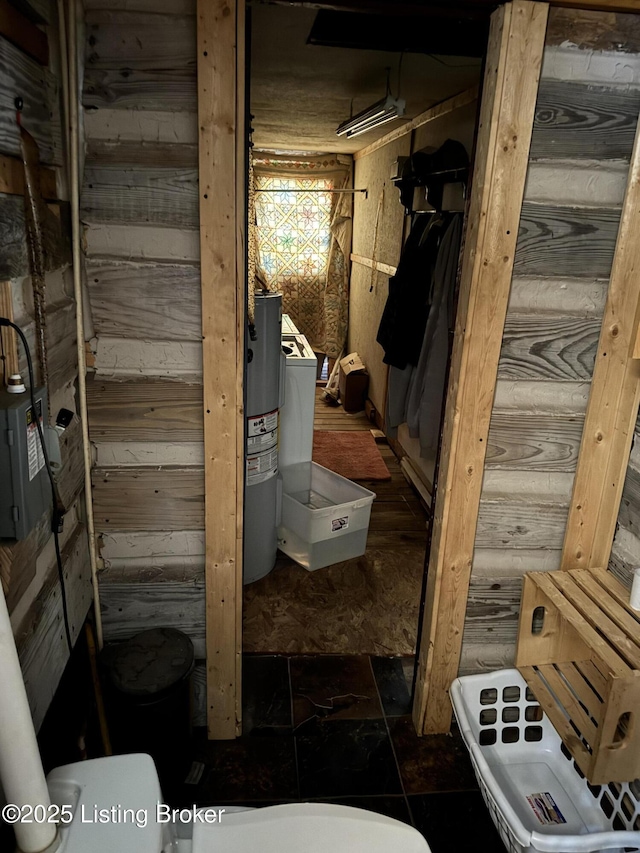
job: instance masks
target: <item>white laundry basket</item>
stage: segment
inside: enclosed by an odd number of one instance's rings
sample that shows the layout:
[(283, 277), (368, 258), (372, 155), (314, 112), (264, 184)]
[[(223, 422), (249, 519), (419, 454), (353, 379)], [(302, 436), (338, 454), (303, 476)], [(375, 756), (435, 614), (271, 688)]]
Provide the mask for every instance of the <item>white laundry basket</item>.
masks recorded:
[(593, 786), (588, 783), (516, 668), (496, 672), (457, 678), (451, 686), (451, 699), (462, 736), (467, 746), (483, 796), (503, 841), (510, 853), (587, 853), (591, 851), (609, 851), (640, 850), (640, 780), (627, 784), (612, 783), (606, 786)]

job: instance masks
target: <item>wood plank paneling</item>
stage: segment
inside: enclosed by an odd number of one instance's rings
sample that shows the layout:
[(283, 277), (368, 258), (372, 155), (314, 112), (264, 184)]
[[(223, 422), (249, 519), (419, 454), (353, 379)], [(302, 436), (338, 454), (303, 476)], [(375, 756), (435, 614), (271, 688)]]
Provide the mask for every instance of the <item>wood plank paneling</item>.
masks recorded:
[(603, 161), (564, 159), (530, 161), (525, 192), (525, 200), (533, 202), (578, 206), (614, 208), (621, 207), (624, 196), (628, 171), (628, 162), (623, 160)]
[[(52, 565), (43, 586), (22, 622), (16, 636), (16, 640), (26, 689), (36, 730), (40, 725), (55, 693), (69, 656), (65, 636), (57, 567)], [(92, 600), (91, 576), (85, 527), (79, 524), (62, 551), (71, 637), (74, 642), (80, 632)]]
[(109, 580), (108, 573), (101, 573), (101, 605), (105, 638), (107, 642), (119, 641), (130, 638), (140, 631), (155, 627), (172, 627), (184, 632), (191, 638), (196, 648), (196, 657), (202, 658), (204, 654), (205, 626), (205, 594), (203, 573), (189, 581), (151, 581), (147, 579), (117, 583)]
[[(0, 232), (3, 238), (3, 250), (0, 259), (0, 279), (8, 280), (29, 274), (29, 266), (24, 215), (24, 199), (20, 196), (0, 193)], [(49, 212), (42, 224), (45, 255), (45, 266), (48, 271), (57, 269), (70, 261), (70, 243), (65, 214), (61, 219)], [(62, 210), (66, 210), (65, 204)]]
[(513, 276), (509, 305), (509, 314), (530, 313), (538, 315), (554, 314), (601, 318), (605, 306), (608, 283), (607, 279), (599, 279), (579, 277), (565, 278), (536, 276), (532, 277)]
[(21, 157), (19, 130), (15, 120), (14, 98), (19, 94), (24, 100), (22, 123), (35, 139), (39, 149), (41, 162), (53, 165), (62, 165), (62, 144), (60, 115), (57, 97), (57, 84), (51, 72), (0, 35), (0, 152)]
[(96, 530), (189, 530), (202, 528), (204, 524), (204, 476), (201, 469), (188, 468), (136, 469), (97, 469), (93, 471), (93, 493)]
[(122, 143), (135, 142), (141, 144), (145, 151), (148, 144), (154, 145), (163, 144), (197, 146), (198, 130), (197, 115), (195, 111), (143, 110), (112, 109), (104, 107), (96, 110), (85, 110), (84, 123), (89, 151), (94, 150), (94, 146), (107, 145), (116, 146)]
[(59, 494), (63, 504), (68, 510), (84, 488), (84, 457), (82, 443), (82, 425), (80, 419), (76, 416), (61, 436), (60, 443), (60, 451), (62, 462), (62, 468), (55, 474), (58, 487)]
[(91, 309), (95, 332), (99, 335), (140, 338), (155, 340), (201, 340), (201, 312), (200, 271), (198, 265), (179, 265), (88, 260), (86, 266)]
[(198, 214), (198, 178), (196, 169), (183, 169), (155, 167), (143, 167), (131, 168), (112, 166), (88, 166), (85, 171), (81, 205), (83, 218), (93, 222), (147, 223), (197, 228), (199, 223)]
[[(86, 160), (87, 165), (106, 166), (127, 166), (138, 165), (144, 167), (166, 167), (192, 169), (197, 169), (198, 157), (197, 145), (143, 140), (112, 141), (108, 139), (89, 139), (87, 143)], [(125, 115), (128, 119), (131, 111), (126, 111)]]
[(525, 182), (548, 10), (547, 4), (517, 0), (500, 8), (492, 15), (465, 243), (463, 251), (459, 300), (442, 439), (440, 478), (435, 504), (433, 537), (428, 569), (424, 619), (419, 652), (413, 718), (418, 733), (445, 732), (450, 728), (451, 712), (448, 690), (458, 671), (475, 538), (502, 334), (507, 310)]
[(517, 636), (522, 584), (521, 577), (496, 577), (494, 578), (472, 578), (470, 584), (467, 610), (464, 628), (464, 646), (475, 644), (495, 645), (499, 647), (514, 648)]
[(90, 434), (93, 440), (108, 441), (201, 441), (203, 433), (202, 386), (157, 381), (120, 383), (94, 381), (87, 384)]
[(631, 357), (640, 318), (640, 244), (637, 239), (640, 220), (640, 121), (635, 140), (628, 183), (617, 240), (588, 406), (563, 550), (562, 569), (605, 566), (609, 560), (636, 420), (640, 395), (640, 361)]
[(0, 0), (0, 33), (16, 46), (41, 65), (48, 65), (49, 57), (47, 35), (20, 12), (16, 7), (6, 0)]
[(581, 416), (557, 416), (514, 411), (494, 410), (489, 433), (486, 465), (487, 469), (505, 469), (570, 472), (575, 470), (577, 462), (584, 420)]
[(498, 375), (502, 379), (535, 379), (590, 380), (593, 372), (593, 367), (601, 323), (598, 317), (583, 318), (572, 316), (566, 317), (549, 315), (517, 314), (509, 312), (505, 325)]
[[(640, 21), (636, 14), (616, 14), (616, 10), (638, 11), (635, 0), (626, 3), (613, 0), (603, 0), (593, 3), (576, 0), (565, 0), (564, 6), (576, 6), (580, 8), (550, 8), (549, 21), (546, 39), (548, 45), (561, 45), (567, 43), (567, 33), (571, 33), (571, 43), (585, 52), (589, 49), (600, 51), (640, 52)], [(602, 14), (601, 10), (607, 10), (608, 14)]]
[[(0, 154), (0, 192), (10, 194), (25, 195), (24, 165), (19, 158), (7, 155)], [(42, 196), (46, 199), (53, 199), (57, 198), (56, 181), (56, 173), (54, 169), (41, 167), (38, 171)]]
[(240, 731), (242, 715), (241, 686), (244, 463), (244, 429), (243, 386), (247, 283), (246, 200), (247, 148), (245, 69), (245, 4), (236, 0), (197, 0), (198, 111), (199, 127), (200, 233), (202, 288), (204, 431), (206, 496), (205, 519), (206, 561), (207, 712), (209, 737), (234, 738)]
[(610, 273), (621, 210), (596, 208), (578, 208), (555, 206), (525, 202), (523, 206), (514, 267), (515, 275), (580, 275), (587, 272), (590, 277), (607, 278)]
[(544, 503), (534, 500), (491, 500), (484, 498), (480, 503), (477, 528), (476, 543), (478, 547), (530, 548), (558, 549), (562, 547), (568, 508), (565, 503)]
[(200, 342), (192, 341), (149, 341), (137, 338), (126, 338), (98, 336), (95, 352), (95, 368), (98, 376), (128, 380), (147, 376), (166, 377), (176, 381), (184, 381), (190, 383), (200, 383), (202, 379), (202, 346)]
[(640, 89), (622, 87), (607, 87), (553, 80), (541, 79), (531, 146), (531, 159), (560, 157), (564, 158), (597, 160), (618, 159), (629, 159), (632, 151), (638, 112), (640, 108)]
[(199, 243), (199, 234), (197, 230), (139, 225), (125, 225), (114, 223), (89, 223), (85, 230), (86, 253), (88, 257), (104, 259), (112, 258), (117, 261), (127, 260), (154, 261), (173, 263), (185, 263), (198, 262), (200, 254)]
[(37, 556), (48, 540), (51, 534), (51, 514), (47, 511), (25, 539), (0, 544), (0, 577), (7, 601), (7, 606), (10, 613), (35, 576)]
[(87, 12), (87, 44), (84, 95), (83, 99), (85, 106), (100, 106), (151, 110), (158, 109), (196, 110), (197, 105), (196, 78), (196, 24), (194, 16), (125, 12), (100, 11)]

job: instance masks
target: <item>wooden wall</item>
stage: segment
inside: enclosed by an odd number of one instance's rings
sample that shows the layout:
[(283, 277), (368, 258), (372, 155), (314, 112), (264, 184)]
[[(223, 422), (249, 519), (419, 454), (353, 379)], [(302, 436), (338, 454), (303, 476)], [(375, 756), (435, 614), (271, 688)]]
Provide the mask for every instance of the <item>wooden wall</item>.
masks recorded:
[[(352, 253), (376, 261), (396, 267), (399, 260), (403, 241), (404, 215), (399, 192), (390, 179), (392, 165), (397, 158), (411, 154), (411, 135), (408, 134), (366, 156), (355, 160), (354, 187), (367, 189), (367, 195), (357, 193), (354, 198)], [(380, 414), (384, 415), (388, 367), (382, 361), (384, 352), (375, 340), (388, 292), (388, 276), (358, 263), (353, 263), (351, 268), (348, 342), (349, 351), (357, 351), (366, 365), (370, 376), (369, 397)]]
[(615, 536), (608, 568), (628, 587), (631, 587), (633, 570), (640, 566), (640, 418), (636, 425), (623, 491)]
[[(512, 284), (493, 407), (460, 670), (462, 674), (512, 664), (523, 572), (558, 569), (608, 283), (640, 105), (640, 57), (637, 46), (624, 49), (606, 36), (612, 16), (551, 9)], [(618, 538), (621, 549), (631, 528), (623, 505), (625, 532)], [(624, 496), (633, 493), (631, 470)]]
[(90, 431), (95, 457), (93, 484), (95, 523), (104, 567), (99, 576), (106, 641), (123, 639), (154, 625), (177, 626), (195, 641), (197, 658), (204, 659), (204, 509), (201, 316), (200, 298), (195, 2), (146, 4), (145, 0), (123, 4), (114, 0), (88, 0), (86, 15), (84, 118), (87, 152), (82, 200), (86, 247), (86, 275), (94, 332), (95, 373), (88, 392)]
[[(364, 156), (356, 157), (354, 186), (368, 189), (368, 195), (356, 194), (354, 204), (353, 239), (353, 254), (385, 264), (396, 267), (399, 261), (402, 247), (409, 225), (400, 201), (400, 192), (390, 179), (393, 163), (398, 158), (426, 148), (436, 149), (451, 137), (463, 143), (471, 156), (475, 132), (477, 102), (473, 101), (433, 120)], [(389, 275), (354, 262), (351, 269), (350, 292), (349, 350), (358, 352), (365, 362), (370, 376), (369, 397), (379, 413), (384, 419), (388, 368), (383, 362), (384, 352), (375, 339), (388, 294)], [(421, 460), (419, 442), (410, 438), (405, 427), (401, 427), (397, 435), (403, 450), (413, 461), (427, 483), (432, 481), (433, 460)]]
[[(0, 34), (0, 153), (3, 181), (0, 197), (0, 228), (4, 237), (0, 251), (0, 313), (9, 312), (27, 335), (36, 365), (34, 310), (24, 221), (23, 174), (13, 99), (17, 92), (24, 97), (23, 125), (35, 138), (39, 148), (41, 163), (54, 172), (47, 172), (49, 219), (44, 223), (46, 254), (46, 337), (49, 362), (49, 400), (53, 419), (62, 406), (76, 412), (75, 385), (77, 377), (76, 316), (70, 260), (69, 206), (64, 194), (66, 183), (62, 137), (60, 82), (57, 60), (58, 37), (55, 20), (37, 28), (26, 18), (19, 27), (25, 50), (18, 48)], [(48, 510), (31, 533), (19, 542), (0, 540), (0, 575), (9, 608), (34, 721), (39, 728), (62, 675), (69, 656), (65, 638), (60, 590), (51, 525), (51, 514)], [(62, 467), (57, 475), (59, 490), (67, 511), (61, 543), (72, 636), (75, 642), (92, 600), (88, 546), (84, 523), (84, 479), (81, 428), (76, 416), (61, 439)], [(41, 31), (46, 32), (51, 58), (47, 66), (24, 51), (41, 39)], [(35, 18), (47, 13), (47, 4), (36, 4)], [(22, 375), (27, 376), (25, 356), (19, 348)], [(20, 7), (29, 12), (29, 4)]]

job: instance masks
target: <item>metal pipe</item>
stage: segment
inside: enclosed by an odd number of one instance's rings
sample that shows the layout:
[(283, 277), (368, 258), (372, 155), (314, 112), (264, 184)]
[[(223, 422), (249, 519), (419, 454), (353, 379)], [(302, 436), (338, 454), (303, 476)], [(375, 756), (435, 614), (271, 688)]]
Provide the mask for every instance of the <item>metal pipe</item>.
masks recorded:
[(338, 194), (343, 193), (347, 194), (362, 193), (366, 195), (368, 194), (368, 189), (305, 189), (293, 188), (295, 189), (279, 188), (265, 188), (263, 189), (255, 189), (256, 193), (328, 193)]
[(78, 110), (79, 104), (77, 42), (77, 11), (76, 0), (69, 0), (68, 30), (69, 106), (70, 171), (70, 194), (72, 227), (74, 295), (76, 303), (76, 322), (78, 369), (78, 393), (82, 432), (86, 518), (93, 592), (96, 639), (99, 651), (103, 646), (103, 632), (97, 571), (97, 552), (92, 499), (91, 470), (91, 448), (88, 427), (88, 416), (86, 390), (86, 365), (83, 294), (81, 272), (81, 239), (79, 205), (80, 182), (79, 165), (79, 133)]
[(23, 853), (39, 853), (52, 845), (56, 838), (56, 824), (52, 822), (36, 822), (41, 816), (33, 810), (39, 807), (47, 813), (51, 803), (39, 752), (34, 728), (4, 594), (0, 593), (0, 691), (0, 779), (7, 801), (17, 809), (22, 818), (28, 818), (25, 807), (31, 807), (31, 822), (16, 821), (14, 828), (19, 851)]

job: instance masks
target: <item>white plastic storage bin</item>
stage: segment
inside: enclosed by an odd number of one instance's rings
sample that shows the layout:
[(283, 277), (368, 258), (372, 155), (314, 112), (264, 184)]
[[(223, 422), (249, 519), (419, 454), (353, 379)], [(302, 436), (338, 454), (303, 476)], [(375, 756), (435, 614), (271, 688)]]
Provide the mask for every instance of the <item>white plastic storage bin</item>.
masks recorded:
[(278, 532), (280, 550), (310, 571), (362, 555), (365, 551), (372, 503), (376, 495), (359, 485), (313, 462), (305, 462), (280, 469), (283, 480), (282, 519)]
[(481, 790), (494, 822), (508, 850), (517, 853), (524, 851), (547, 853), (586, 853), (590, 851), (640, 850), (640, 782), (594, 786), (588, 783), (516, 668), (495, 672), (458, 678), (452, 684), (450, 693), (456, 717), (471, 758)]

